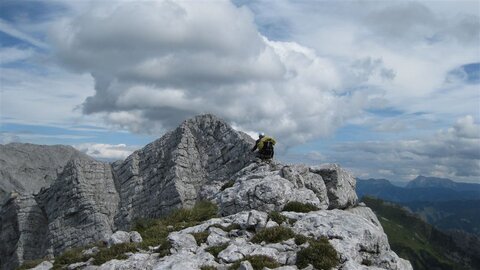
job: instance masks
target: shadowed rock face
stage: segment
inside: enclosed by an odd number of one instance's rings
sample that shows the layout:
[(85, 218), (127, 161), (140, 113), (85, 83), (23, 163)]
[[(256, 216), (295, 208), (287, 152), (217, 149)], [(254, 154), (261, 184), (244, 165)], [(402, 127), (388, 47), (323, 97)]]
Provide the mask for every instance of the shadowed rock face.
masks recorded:
[(0, 203), (10, 192), (14, 191), (22, 193), (36, 193), (43, 187), (48, 187), (58, 176), (62, 172), (65, 165), (72, 159), (78, 159), (93, 160), (92, 158), (78, 151), (70, 146), (56, 145), (52, 146), (28, 144), (16, 143), (12, 143), (5, 145), (0, 145)]
[[(2, 269), (14, 268), (26, 260), (59, 254), (66, 249), (80, 246), (106, 239), (117, 229), (128, 230), (135, 219), (161, 217), (176, 208), (189, 207), (202, 198), (217, 202), (225, 223), (236, 223), (232, 219), (247, 219), (239, 223), (260, 228), (276, 225), (267, 220), (268, 212), (282, 210), (286, 203), (293, 201), (313, 204), (322, 210), (311, 214), (289, 214), (304, 224), (291, 228), (303, 234), (310, 234), (302, 229), (310, 227), (320, 235), (325, 236), (333, 235), (332, 243), (342, 254), (347, 269), (355, 269), (368, 254), (379, 253), (371, 258), (377, 265), (392, 269), (411, 269), (400, 265), (402, 261), (392, 252), (378, 222), (372, 212), (362, 209), (352, 210), (356, 205), (355, 180), (351, 174), (334, 164), (311, 167), (303, 165), (287, 165), (276, 162), (266, 163), (257, 161), (251, 151), (254, 140), (244, 133), (236, 131), (223, 121), (212, 115), (201, 115), (184, 122), (177, 128), (129, 156), (126, 160), (108, 164), (90, 159), (78, 154), (66, 155), (64, 159), (79, 156), (57, 168), (55, 181), (35, 195), (27, 193), (13, 196), (1, 207), (0, 227), (0, 262)], [(184, 263), (214, 261), (210, 254), (198, 248), (189, 232), (205, 231), (207, 229), (186, 229), (185, 233), (172, 233), (169, 237), (176, 252), (164, 261), (150, 254), (134, 254), (131, 261), (117, 267), (145, 269), (155, 264), (162, 269), (176, 269)], [(228, 238), (224, 232), (218, 230), (209, 237), (208, 244), (231, 243), (231, 249), (258, 248), (270, 254), (274, 247), (258, 247), (249, 243), (247, 239)], [(276, 252), (282, 262), (291, 263), (294, 257), (291, 250), (285, 254)], [(109, 261), (102, 270), (114, 265), (118, 262)], [(347, 240), (334, 242), (337, 236)], [(347, 208), (351, 211), (332, 210)], [(188, 243), (185, 248), (180, 243)], [(354, 227), (363, 223), (361, 228)], [(224, 185), (231, 182), (230, 187)]]

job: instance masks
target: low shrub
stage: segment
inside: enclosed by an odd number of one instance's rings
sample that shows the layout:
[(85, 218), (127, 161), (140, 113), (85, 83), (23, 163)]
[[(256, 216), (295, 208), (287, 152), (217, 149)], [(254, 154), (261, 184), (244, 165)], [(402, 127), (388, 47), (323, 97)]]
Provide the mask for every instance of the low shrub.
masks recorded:
[(339, 263), (339, 259), (336, 251), (331, 245), (326, 238), (322, 238), (318, 240), (313, 239), (309, 239), (309, 246), (297, 252), (297, 259), (296, 264), (298, 268), (304, 268), (308, 266), (308, 264), (312, 264), (314, 268), (319, 269), (330, 269), (336, 267)]
[(209, 252), (211, 254), (216, 258), (217, 258), (218, 254), (222, 251), (228, 247), (228, 243), (226, 244), (225, 244), (217, 246), (212, 246), (205, 249), (205, 251)]
[(202, 270), (216, 270), (218, 269), (213, 266), (203, 266), (199, 269)]
[(122, 243), (120, 244), (114, 245), (109, 248), (107, 247), (100, 248), (100, 251), (93, 256), (94, 260), (93, 263), (95, 265), (100, 265), (110, 260), (115, 259), (119, 259), (119, 260), (128, 258), (125, 254), (125, 253), (130, 252), (136, 252), (137, 250), (137, 244), (135, 243)]
[(220, 189), (220, 191), (224, 191), (224, 190), (233, 186), (235, 182), (234, 180), (230, 180), (223, 185), (222, 186)]
[(297, 245), (301, 245), (305, 243), (309, 240), (309, 238), (303, 235), (299, 234), (295, 235), (295, 244)]
[(143, 239), (143, 243), (140, 243), (140, 247), (145, 249), (151, 246), (156, 246), (160, 245), (159, 251), (162, 256), (168, 255), (170, 247), (167, 237), (170, 232), (197, 225), (201, 222), (207, 220), (216, 216), (219, 208), (211, 202), (207, 201), (200, 201), (191, 209), (178, 209), (173, 211), (165, 217), (158, 219), (143, 219), (137, 220), (132, 228), (132, 230), (138, 231), (141, 235)]
[(307, 204), (294, 201), (288, 203), (284, 206), (283, 211), (290, 211), (294, 212), (305, 213), (319, 210), (317, 207), (311, 204)]
[(192, 233), (197, 243), (197, 245), (199, 245), (206, 242), (209, 235), (209, 232), (207, 231), (203, 231), (205, 232)]
[(265, 228), (256, 233), (253, 237), (252, 236), (251, 242), (256, 243), (260, 243), (264, 241), (267, 243), (276, 243), (296, 237), (293, 231), (289, 228), (284, 227), (280, 226), (276, 226), (278, 227)]
[(35, 267), (44, 261), (48, 260), (46, 259), (38, 259), (34, 260), (30, 260), (24, 261), (24, 263), (19, 267), (15, 270), (23, 270), (30, 269)]
[(280, 213), (276, 211), (271, 211), (268, 216), (270, 220), (271, 220), (279, 224), (282, 224), (283, 222), (287, 222), (288, 218), (284, 216)]
[(229, 232), (236, 229), (237, 230), (238, 230), (242, 229), (240, 225), (238, 224), (232, 224), (228, 226), (223, 226), (219, 224), (215, 224), (210, 226), (211, 227), (219, 228), (226, 232)]
[(79, 262), (87, 261), (90, 258), (82, 254), (83, 248), (72, 248), (74, 249), (69, 249), (64, 252), (60, 255), (56, 257), (53, 265), (54, 265), (53, 269), (61, 269), (63, 266)]
[(248, 260), (251, 264), (254, 270), (262, 270), (264, 267), (271, 268), (271, 269), (280, 267), (280, 264), (273, 259), (267, 256), (263, 255), (256, 255), (252, 256), (247, 256), (243, 259), (236, 262), (231, 266), (227, 269), (232, 270), (236, 270), (239, 268), (242, 261)]

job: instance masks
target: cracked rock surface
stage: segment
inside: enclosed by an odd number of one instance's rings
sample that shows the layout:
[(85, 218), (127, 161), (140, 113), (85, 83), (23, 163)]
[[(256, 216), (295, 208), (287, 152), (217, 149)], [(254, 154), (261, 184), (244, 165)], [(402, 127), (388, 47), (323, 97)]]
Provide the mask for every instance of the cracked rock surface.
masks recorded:
[[(254, 243), (250, 241), (255, 232), (267, 227), (285, 226), (291, 228), (295, 233), (318, 238), (325, 236), (341, 256), (340, 269), (411, 269), (411, 265), (391, 251), (386, 237), (374, 213), (366, 207), (358, 206), (354, 177), (337, 164), (310, 166), (299, 164), (265, 163), (257, 160), (251, 150), (254, 140), (244, 133), (235, 130), (222, 120), (212, 115), (201, 115), (185, 121), (179, 127), (122, 160), (111, 164), (97, 161), (78, 153), (65, 152), (61, 158), (43, 160), (45, 153), (30, 155), (43, 159), (30, 163), (33, 173), (50, 161), (55, 170), (41, 175), (50, 179), (47, 186), (32, 193), (24, 190), (9, 195), (0, 209), (0, 269), (13, 269), (27, 260), (56, 256), (69, 248), (79, 247), (100, 241), (113, 243), (142, 241), (140, 235), (128, 232), (136, 219), (163, 217), (175, 209), (192, 207), (198, 200), (209, 200), (218, 204), (220, 217), (209, 220), (199, 225), (170, 233), (171, 255), (161, 258), (154, 252), (147, 250), (129, 254), (127, 260), (112, 260), (100, 266), (94, 266), (87, 263), (70, 266), (76, 269), (198, 269), (204, 265), (225, 269), (235, 261), (249, 255), (266, 255), (281, 264), (284, 269), (295, 269), (296, 254), (302, 248), (291, 239), (278, 243)], [(268, 218), (270, 211), (281, 211), (288, 202), (298, 202), (317, 206), (318, 211), (307, 213), (283, 212), (294, 223), (284, 222), (280, 224)], [(208, 232), (205, 243), (197, 243), (191, 233)], [(225, 249), (215, 257), (206, 250), (210, 247), (225, 245)], [(221, 229), (233, 224), (238, 227), (229, 231)], [(372, 262), (371, 266), (361, 265), (364, 260)], [(29, 147), (35, 151), (44, 151), (43, 148)], [(0, 147), (0, 162), (5, 153)], [(29, 157), (19, 159), (29, 163)], [(240, 267), (249, 268), (248, 262)]]

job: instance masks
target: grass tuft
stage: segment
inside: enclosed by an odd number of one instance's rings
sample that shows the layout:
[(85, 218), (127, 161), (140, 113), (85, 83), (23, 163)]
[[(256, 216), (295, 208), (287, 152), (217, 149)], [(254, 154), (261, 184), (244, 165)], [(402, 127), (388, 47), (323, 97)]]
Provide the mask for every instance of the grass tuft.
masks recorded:
[(280, 213), (276, 211), (271, 211), (273, 212), (270, 212), (268, 217), (273, 221), (279, 224), (279, 225), (283, 223), (288, 221), (288, 218), (284, 216)]
[(294, 201), (288, 203), (284, 206), (283, 211), (290, 211), (294, 212), (305, 213), (319, 210), (317, 207), (311, 204), (307, 204)]
[(216, 270), (218, 269), (213, 266), (203, 266), (199, 269), (202, 270)]
[(44, 261), (48, 261), (48, 259), (37, 259), (35, 260), (30, 260), (24, 261), (24, 263), (19, 267), (15, 269), (17, 270), (23, 270), (30, 269), (35, 267)]
[(220, 189), (220, 191), (224, 191), (224, 190), (233, 186), (235, 182), (234, 180), (230, 180), (223, 185), (222, 186)]
[(61, 269), (63, 266), (79, 262), (83, 262), (88, 260), (90, 258), (82, 254), (83, 248), (74, 248), (72, 249), (66, 250), (65, 252), (60, 255), (56, 257), (55, 257), (53, 269)]
[(242, 229), (240, 225), (238, 224), (232, 224), (228, 226), (223, 226), (219, 224), (215, 224), (210, 226), (211, 227), (219, 228), (226, 232), (229, 232), (233, 230), (238, 230)]
[(217, 258), (218, 254), (222, 251), (227, 248), (229, 244), (227, 244), (229, 243), (217, 246), (212, 246), (205, 249), (205, 251), (209, 252), (211, 254), (216, 258)]
[(271, 269), (280, 267), (280, 264), (273, 259), (267, 256), (263, 255), (256, 255), (252, 256), (247, 256), (243, 259), (236, 262), (227, 269), (232, 270), (236, 270), (239, 268), (242, 261), (248, 260), (251, 264), (254, 270), (261, 270), (265, 268), (266, 267)]
[(308, 266), (308, 264), (312, 264), (315, 269), (331, 269), (335, 267), (339, 264), (339, 259), (336, 251), (331, 245), (326, 238), (322, 238), (318, 240), (313, 239), (309, 239), (309, 246), (297, 252), (297, 260), (296, 264), (298, 268), (304, 268)]
[(197, 243), (197, 245), (201, 245), (202, 243), (206, 243), (208, 236), (209, 236), (209, 232), (207, 231), (203, 231), (205, 232), (192, 233)]
[(123, 260), (121, 259), (126, 259), (129, 257), (125, 255), (125, 253), (130, 252), (136, 252), (137, 250), (137, 243), (122, 243), (120, 244), (114, 245), (109, 248), (107, 247), (101, 248), (99, 252), (93, 256), (94, 259), (93, 264), (96, 265), (100, 265), (110, 260), (114, 259)]
[(301, 245), (305, 243), (309, 240), (309, 238), (303, 235), (299, 234), (295, 235), (295, 244), (297, 245)]
[(251, 242), (256, 243), (260, 243), (264, 241), (267, 243), (276, 243), (296, 237), (294, 233), (291, 229), (286, 227), (279, 226), (277, 227), (265, 228), (261, 230), (254, 235), (251, 240)]

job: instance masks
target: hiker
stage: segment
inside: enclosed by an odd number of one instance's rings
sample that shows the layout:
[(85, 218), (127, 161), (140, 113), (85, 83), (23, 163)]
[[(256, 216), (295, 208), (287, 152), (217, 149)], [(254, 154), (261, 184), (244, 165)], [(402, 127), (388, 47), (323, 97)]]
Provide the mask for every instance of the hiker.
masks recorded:
[(258, 147), (258, 157), (263, 160), (269, 160), (273, 158), (274, 153), (274, 149), (273, 147), (276, 143), (274, 139), (270, 137), (264, 135), (264, 133), (259, 133), (259, 139), (255, 142), (255, 146), (253, 147), (252, 152), (254, 152)]

